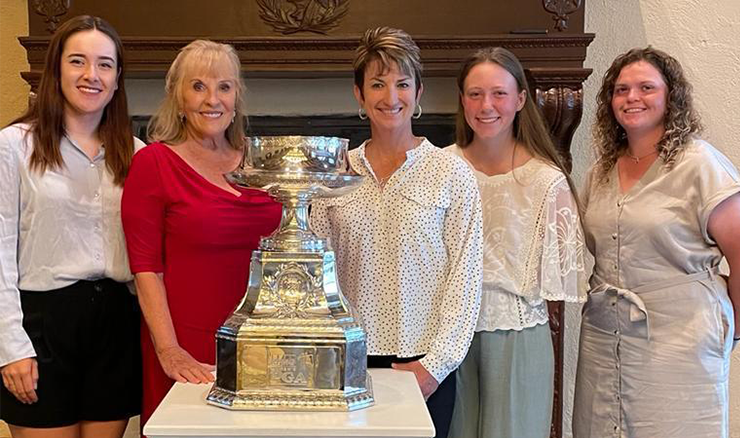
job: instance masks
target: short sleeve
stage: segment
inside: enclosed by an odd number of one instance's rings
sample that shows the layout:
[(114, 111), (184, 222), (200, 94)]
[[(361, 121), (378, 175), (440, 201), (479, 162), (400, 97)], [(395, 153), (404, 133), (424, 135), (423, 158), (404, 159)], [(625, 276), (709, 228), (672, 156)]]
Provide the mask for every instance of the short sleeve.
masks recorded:
[(700, 154), (691, 157), (697, 162), (693, 165), (698, 167), (695, 176), (698, 180), (699, 198), (698, 212), (702, 235), (709, 244), (714, 245), (714, 241), (708, 233), (708, 223), (713, 210), (722, 202), (731, 196), (740, 192), (740, 176), (737, 169), (728, 158), (712, 146), (704, 143)]
[(150, 145), (135, 154), (124, 187), (121, 204), (121, 212), (131, 271), (135, 274), (141, 272), (163, 272), (163, 236), (166, 201), (157, 155)]
[(542, 253), (539, 269), (539, 279), (541, 290), (541, 297), (549, 301), (586, 302), (585, 286), (586, 278), (584, 263), (584, 237), (578, 207), (565, 177), (560, 177), (549, 189), (545, 202), (545, 220), (543, 226), (543, 243)]

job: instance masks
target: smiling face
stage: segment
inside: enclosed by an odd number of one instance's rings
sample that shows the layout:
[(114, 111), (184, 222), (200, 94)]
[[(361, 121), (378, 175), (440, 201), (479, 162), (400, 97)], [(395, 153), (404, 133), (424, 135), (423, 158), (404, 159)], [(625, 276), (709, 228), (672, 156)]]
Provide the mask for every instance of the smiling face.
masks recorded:
[(213, 139), (225, 137), (226, 130), (230, 125), (235, 115), (236, 93), (236, 83), (238, 79), (234, 77), (226, 60), (213, 67), (212, 71), (198, 72), (192, 72), (184, 75), (182, 82), (182, 111), (185, 117), (188, 136), (201, 139), (208, 138)]
[(494, 139), (508, 140), (514, 137), (513, 124), (517, 113), (523, 108), (526, 97), (526, 91), (519, 92), (516, 80), (506, 69), (493, 62), (483, 62), (471, 68), (464, 82), (464, 90), (461, 96), (466, 121), (473, 131), (476, 138), (483, 140)]
[(422, 91), (421, 87), (417, 90), (414, 77), (400, 71), (396, 63), (391, 63), (390, 68), (384, 69), (382, 64), (377, 60), (369, 63), (366, 69), (362, 93), (356, 85), (354, 89), (355, 96), (358, 102), (365, 110), (373, 128), (383, 130), (411, 129), (411, 118)]
[(117, 60), (115, 43), (105, 34), (97, 30), (88, 30), (75, 33), (69, 37), (65, 43), (62, 53), (60, 69), (60, 84), (65, 100), (65, 114), (69, 116), (101, 117), (106, 106), (110, 101), (118, 87), (117, 83), (119, 71)]
[(618, 77), (615, 81), (611, 103), (612, 110), (617, 121), (629, 136), (638, 135), (659, 131), (664, 131), (664, 120), (666, 112), (668, 88), (660, 71), (647, 61), (637, 61), (622, 68)]

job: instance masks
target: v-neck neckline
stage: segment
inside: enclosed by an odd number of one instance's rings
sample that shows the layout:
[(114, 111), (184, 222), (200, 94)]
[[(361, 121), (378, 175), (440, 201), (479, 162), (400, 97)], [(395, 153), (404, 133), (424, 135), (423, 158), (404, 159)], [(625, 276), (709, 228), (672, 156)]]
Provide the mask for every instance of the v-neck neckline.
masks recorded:
[(407, 169), (414, 164), (417, 160), (422, 147), (424, 147), (427, 141), (426, 137), (422, 137), (422, 141), (415, 147), (406, 151), (406, 160), (392, 173), (382, 181), (378, 179), (372, 166), (366, 154), (366, 148), (370, 140), (366, 140), (359, 148), (359, 156), (364, 166), (377, 184), (382, 190), (389, 186), (390, 181), (397, 175), (404, 170)]
[(236, 188), (239, 187), (232, 184), (225, 180), (228, 184), (238, 192), (238, 194), (233, 193), (215, 184), (206, 178), (197, 171), (181, 156), (167, 144), (161, 143), (163, 147), (167, 150), (183, 165), (191, 172), (207, 184), (220, 192), (229, 196), (235, 199), (239, 199), (243, 197), (243, 193)]
[(619, 172), (619, 162), (615, 163), (613, 171), (615, 172), (614, 179), (616, 183), (617, 194), (621, 199), (639, 192), (648, 183), (654, 179), (654, 175), (660, 167), (662, 163), (661, 157), (657, 157), (638, 180), (626, 191), (622, 191), (622, 187)]

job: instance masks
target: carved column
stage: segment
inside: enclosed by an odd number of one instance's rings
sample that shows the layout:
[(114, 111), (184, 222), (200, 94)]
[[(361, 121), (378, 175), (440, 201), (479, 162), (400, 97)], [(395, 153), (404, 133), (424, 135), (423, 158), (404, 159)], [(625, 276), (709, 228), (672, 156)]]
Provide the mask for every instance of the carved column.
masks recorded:
[[(568, 171), (572, 170), (572, 159), (570, 148), (573, 136), (580, 123), (583, 108), (582, 95), (582, 83), (590, 75), (591, 69), (544, 69), (530, 68), (528, 72), (537, 104), (549, 125), (555, 145), (564, 160)], [(564, 330), (564, 303), (553, 303), (549, 306), (551, 331), (553, 343), (555, 362), (555, 372), (553, 410), (551, 429), (551, 438), (557, 438), (562, 437), (563, 392)]]

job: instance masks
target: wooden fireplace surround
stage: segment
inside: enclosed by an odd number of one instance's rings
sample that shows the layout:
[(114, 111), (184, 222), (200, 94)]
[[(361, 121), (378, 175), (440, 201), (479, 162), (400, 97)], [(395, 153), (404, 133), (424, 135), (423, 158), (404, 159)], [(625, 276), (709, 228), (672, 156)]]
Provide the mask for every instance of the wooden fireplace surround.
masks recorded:
[[(570, 165), (570, 144), (582, 114), (582, 84), (592, 71), (583, 67), (587, 48), (595, 35), (584, 32), (585, 0), (232, 0), (203, 2), (196, 0), (129, 0), (122, 2), (102, 2), (95, 0), (28, 0), (30, 36), (18, 38), (26, 49), (30, 70), (21, 73), (33, 92), (37, 89), (50, 36), (62, 21), (80, 14), (98, 15), (110, 22), (121, 35), (126, 50), (128, 78), (162, 78), (179, 49), (195, 38), (208, 38), (233, 45), (241, 58), (245, 77), (282, 78), (315, 78), (351, 76), (351, 60), (360, 35), (366, 28), (384, 25), (401, 28), (410, 33), (421, 49), (426, 78), (456, 76), (461, 60), (476, 49), (491, 46), (503, 46), (515, 53), (525, 66), (533, 93), (551, 128), (557, 147)], [(551, 313), (551, 325), (556, 357), (555, 396), (551, 437), (562, 437), (563, 307), (561, 303)], [(422, 125), (452, 124), (453, 115), (428, 115), (420, 121)], [(355, 129), (352, 122), (343, 129)]]

